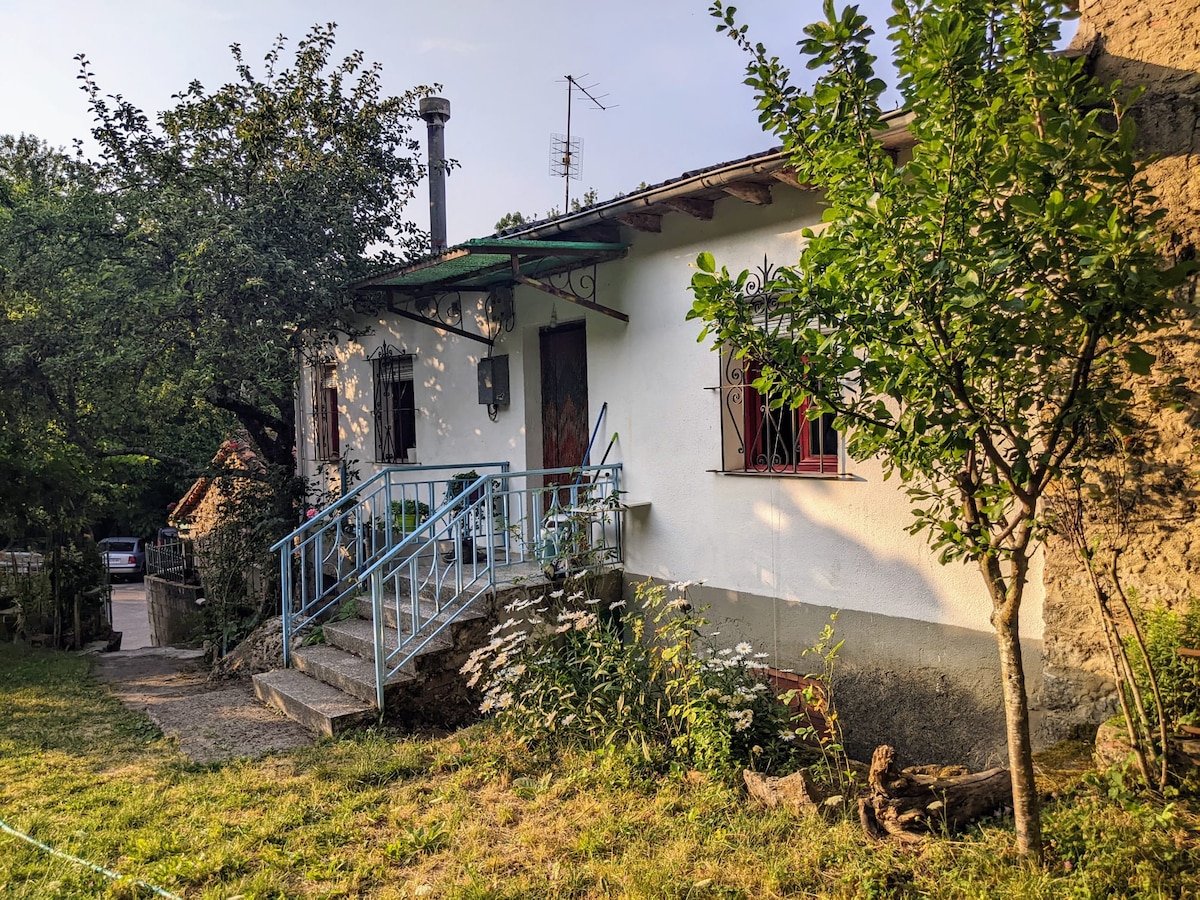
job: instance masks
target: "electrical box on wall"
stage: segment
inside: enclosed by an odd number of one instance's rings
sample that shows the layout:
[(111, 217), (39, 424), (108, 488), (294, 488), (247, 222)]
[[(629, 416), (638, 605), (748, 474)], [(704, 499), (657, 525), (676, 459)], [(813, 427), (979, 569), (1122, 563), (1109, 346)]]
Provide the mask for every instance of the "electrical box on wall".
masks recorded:
[(509, 362), (508, 354), (480, 359), (478, 366), (478, 403), (496, 406), (508, 406), (510, 401)]

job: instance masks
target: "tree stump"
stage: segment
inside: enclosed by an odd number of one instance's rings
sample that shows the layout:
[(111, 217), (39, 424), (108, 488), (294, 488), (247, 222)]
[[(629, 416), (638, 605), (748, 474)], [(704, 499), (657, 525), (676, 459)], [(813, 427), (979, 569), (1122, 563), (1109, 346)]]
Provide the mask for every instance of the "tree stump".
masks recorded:
[(966, 825), (1011, 803), (1012, 787), (1009, 770), (997, 768), (969, 775), (960, 767), (913, 767), (899, 772), (896, 767), (894, 747), (882, 745), (874, 751), (868, 778), (870, 795), (859, 800), (859, 817), (864, 830), (874, 838), (891, 837), (907, 843), (920, 841), (925, 834), (959, 831)]

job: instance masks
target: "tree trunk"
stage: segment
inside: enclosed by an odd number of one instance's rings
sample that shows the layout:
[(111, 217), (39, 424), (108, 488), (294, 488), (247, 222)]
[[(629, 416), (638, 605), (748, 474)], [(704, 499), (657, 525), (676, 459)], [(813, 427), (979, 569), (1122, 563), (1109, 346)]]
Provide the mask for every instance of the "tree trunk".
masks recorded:
[(1035, 782), (1023, 661), (1019, 638), (1018, 619), (1014, 608), (1009, 615), (996, 617), (994, 622), (1000, 657), (1009, 759), (1012, 782), (1012, 796), (1016, 833), (1019, 852), (1033, 863), (1039, 865), (1042, 861), (1042, 840), (1038, 798)]
[(871, 795), (859, 801), (859, 820), (869, 835), (879, 838), (890, 836), (905, 842), (916, 842), (922, 833), (953, 832), (1003, 806), (1011, 798), (1012, 784), (1008, 771), (997, 767), (974, 775), (953, 767), (927, 774), (918, 767), (910, 767), (902, 772), (895, 770), (895, 750), (886, 744), (875, 749), (868, 777)]

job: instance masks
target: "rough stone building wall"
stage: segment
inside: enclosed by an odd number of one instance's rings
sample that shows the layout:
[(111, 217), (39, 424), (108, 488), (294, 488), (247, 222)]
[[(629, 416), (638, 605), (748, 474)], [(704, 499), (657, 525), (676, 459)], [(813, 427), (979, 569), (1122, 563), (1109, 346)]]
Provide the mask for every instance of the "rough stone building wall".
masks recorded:
[[(1200, 325), (1191, 312), (1181, 310), (1176, 326), (1157, 336), (1158, 363), (1152, 376), (1136, 385), (1139, 427), (1131, 433), (1123, 460), (1129, 492), (1125, 503), (1127, 546), (1119, 557), (1122, 581), (1142, 603), (1162, 602), (1177, 608), (1200, 595), (1200, 473)], [(1172, 233), (1167, 253), (1175, 259), (1192, 259), (1200, 246), (1200, 0), (1079, 0), (1080, 24), (1073, 46), (1090, 51), (1092, 71), (1101, 79), (1146, 91), (1133, 107), (1141, 152), (1151, 159), (1145, 174), (1167, 215), (1166, 226)], [(1047, 547), (1045, 623), (1045, 672), (1046, 740), (1066, 736), (1078, 726), (1099, 722), (1116, 711), (1105, 642), (1085, 573), (1069, 548), (1057, 540)], [(1181, 301), (1195, 301), (1197, 282), (1195, 278), (1180, 294)], [(1092, 517), (1092, 528), (1112, 526), (1103, 512)]]

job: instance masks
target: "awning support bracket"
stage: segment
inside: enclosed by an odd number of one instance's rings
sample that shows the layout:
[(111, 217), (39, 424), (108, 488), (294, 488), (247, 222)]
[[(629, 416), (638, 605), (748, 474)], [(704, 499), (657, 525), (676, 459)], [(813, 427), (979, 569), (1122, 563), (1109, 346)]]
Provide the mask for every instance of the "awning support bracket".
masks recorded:
[(401, 308), (389, 300), (387, 307), (390, 312), (401, 317), (441, 330), (446, 331), (464, 338), (484, 344), (490, 347), (494, 347), (494, 340), (490, 338), (468, 331), (462, 328), (445, 322), (439, 319)]
[(579, 270), (573, 270), (560, 274), (559, 278), (563, 282), (563, 286), (524, 275), (520, 271), (519, 257), (515, 254), (511, 256), (512, 277), (515, 282), (528, 286), (584, 308), (598, 312), (626, 323), (629, 323), (629, 316), (619, 311), (594, 302), (595, 290), (595, 277), (596, 267), (592, 264), (590, 275), (586, 274), (579, 279), (582, 285), (591, 286), (591, 297), (584, 296), (578, 289), (572, 277)]

